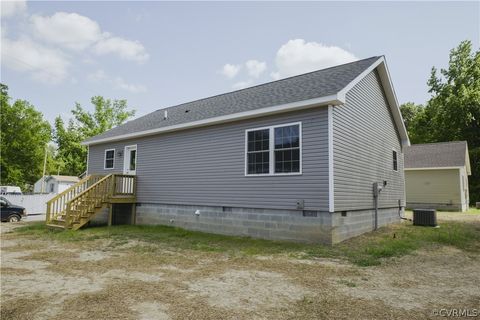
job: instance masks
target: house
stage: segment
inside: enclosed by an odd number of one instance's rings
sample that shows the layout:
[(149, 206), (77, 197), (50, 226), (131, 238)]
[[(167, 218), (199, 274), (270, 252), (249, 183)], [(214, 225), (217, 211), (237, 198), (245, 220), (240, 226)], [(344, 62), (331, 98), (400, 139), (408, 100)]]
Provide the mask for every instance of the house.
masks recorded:
[(450, 142), (422, 144), (411, 145), (405, 149), (405, 176), (407, 207), (412, 208), (430, 208), (446, 210), (464, 211), (468, 210), (469, 200), (468, 177), (471, 173), (467, 141)]
[(34, 185), (34, 193), (60, 193), (66, 190), (79, 181), (79, 178), (75, 176), (51, 175), (45, 176), (39, 179)]
[[(249, 236), (259, 238), (314, 242), (335, 243), (399, 220), (405, 205), (403, 159), (403, 149), (409, 142), (384, 57), (373, 57), (159, 110), (119, 126), (83, 142), (88, 148), (88, 175), (102, 178), (94, 185), (108, 194), (103, 201), (113, 203), (107, 215), (110, 223), (162, 224), (220, 234)], [(63, 210), (51, 210), (47, 221), (61, 227), (78, 228), (88, 220), (82, 217), (71, 203), (68, 219)], [(103, 206), (99, 201), (90, 207), (92, 213)]]

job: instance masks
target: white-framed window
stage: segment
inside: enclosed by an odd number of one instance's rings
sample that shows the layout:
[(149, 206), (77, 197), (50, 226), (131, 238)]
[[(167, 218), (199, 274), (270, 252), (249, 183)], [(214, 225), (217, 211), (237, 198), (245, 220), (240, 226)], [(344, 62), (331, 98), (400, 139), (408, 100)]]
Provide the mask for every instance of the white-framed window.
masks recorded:
[(104, 169), (113, 169), (114, 167), (115, 153), (115, 149), (107, 149), (105, 150), (104, 165)]
[(396, 150), (394, 148), (392, 151), (393, 168), (394, 171), (398, 171), (398, 154)]
[(272, 175), (296, 175), (302, 173), (302, 129), (301, 122), (292, 123), (245, 130), (245, 176)]

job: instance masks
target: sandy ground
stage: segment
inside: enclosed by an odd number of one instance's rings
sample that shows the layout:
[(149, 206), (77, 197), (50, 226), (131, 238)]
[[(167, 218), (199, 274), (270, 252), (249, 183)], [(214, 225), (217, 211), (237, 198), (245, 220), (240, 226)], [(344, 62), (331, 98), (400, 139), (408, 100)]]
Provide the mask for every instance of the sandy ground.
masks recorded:
[(166, 248), (136, 241), (116, 245), (106, 238), (85, 243), (59, 243), (19, 238), (10, 233), (11, 229), (24, 223), (13, 224), (1, 224), (1, 319), (162, 319), (422, 319), (435, 318), (433, 311), (442, 308), (480, 308), (480, 259), (453, 248), (445, 247), (433, 252), (420, 251), (375, 267), (362, 268), (341, 260), (327, 259), (303, 260), (283, 255), (259, 256), (241, 256)]

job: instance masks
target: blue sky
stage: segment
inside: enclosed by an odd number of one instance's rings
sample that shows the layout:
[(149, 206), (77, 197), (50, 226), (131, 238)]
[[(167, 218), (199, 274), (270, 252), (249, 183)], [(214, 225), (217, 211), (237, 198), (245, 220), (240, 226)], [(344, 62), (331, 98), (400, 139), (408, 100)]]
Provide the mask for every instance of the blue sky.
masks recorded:
[(474, 47), (478, 51), (480, 35), (480, 2), (242, 2), (24, 2), (2, 3), (2, 49), (1, 82), (9, 85), (11, 97), (26, 99), (36, 106), (50, 122), (58, 115), (67, 118), (76, 101), (90, 110), (90, 96), (101, 95), (108, 98), (127, 99), (130, 106), (137, 110), (137, 116), (165, 107), (336, 64), (377, 55), (385, 54), (400, 104), (409, 101), (424, 103), (429, 97), (426, 84), (432, 66), (445, 67), (448, 61), (449, 50), (465, 39), (473, 41)]

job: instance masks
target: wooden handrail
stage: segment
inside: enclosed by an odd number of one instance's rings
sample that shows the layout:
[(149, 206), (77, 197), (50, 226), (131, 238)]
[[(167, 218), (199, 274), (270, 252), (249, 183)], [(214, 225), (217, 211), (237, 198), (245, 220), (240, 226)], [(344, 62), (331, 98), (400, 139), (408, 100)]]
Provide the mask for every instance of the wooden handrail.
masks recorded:
[(106, 203), (110, 202), (113, 198), (126, 197), (130, 198), (135, 197), (136, 191), (136, 176), (120, 174), (110, 174), (106, 176), (90, 176), (84, 179), (47, 203), (47, 224), (53, 219), (56, 221), (62, 221), (64, 227), (76, 229), (87, 223), (94, 214)]
[(61, 197), (65, 194), (69, 192), (71, 190), (79, 186), (84, 183), (92, 177), (93, 176), (88, 176), (82, 179), (78, 182), (66, 190), (49, 200), (48, 202), (53, 202)]
[(114, 176), (114, 174), (110, 174), (102, 178), (96, 182), (94, 184), (83, 191), (67, 202), (67, 204), (72, 202), (78, 198), (89, 192), (89, 191), (93, 189), (99, 184), (108, 179), (110, 179), (110, 177)]
[(100, 175), (89, 175), (61, 193), (51, 199), (47, 203), (47, 210), (46, 219), (47, 223), (53, 219), (52, 215), (59, 214), (62, 212), (65, 207), (67, 201), (74, 197), (79, 193), (83, 191), (87, 187), (89, 182), (95, 184), (98, 178), (104, 177)]

